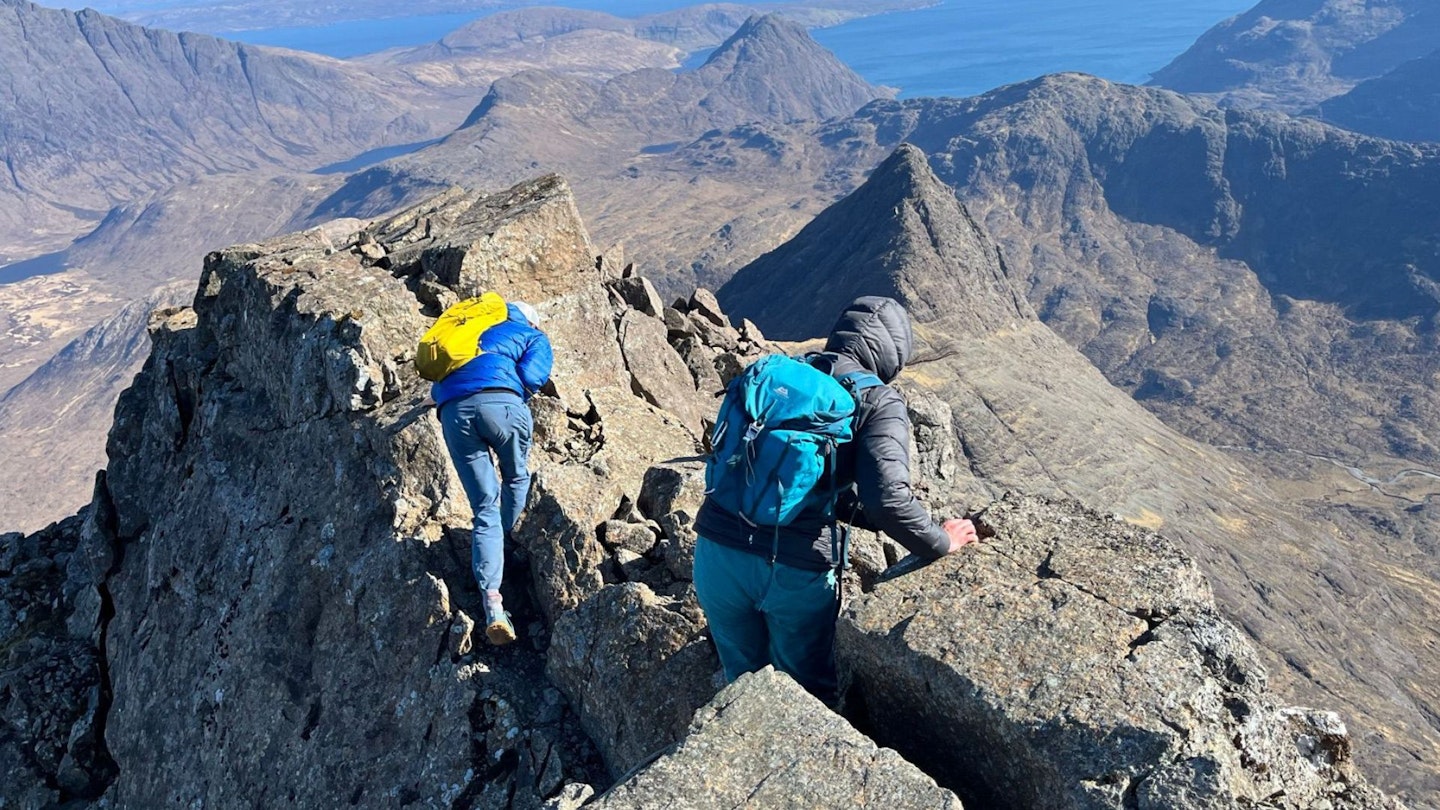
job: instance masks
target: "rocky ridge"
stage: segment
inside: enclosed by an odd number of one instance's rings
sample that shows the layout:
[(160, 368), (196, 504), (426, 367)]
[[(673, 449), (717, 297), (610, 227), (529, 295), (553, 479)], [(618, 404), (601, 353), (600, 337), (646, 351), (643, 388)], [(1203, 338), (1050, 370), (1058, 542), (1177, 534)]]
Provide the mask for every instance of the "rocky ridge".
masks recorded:
[[(79, 518), (34, 536), (4, 535), (3, 758), (26, 766), (6, 774), (29, 807), (104, 792), (110, 804), (324, 802), (341, 795), (357, 806), (572, 807), (659, 752), (661, 759), (625, 778), (598, 805), (697, 795), (696, 806), (720, 806), (727, 796), (765, 795), (814, 806), (853, 778), (868, 795), (958, 805), (931, 780), (973, 796), (1000, 790), (1056, 738), (1104, 783), (1068, 782), (1044, 806), (1117, 807), (1184, 783), (1165, 807), (1197, 807), (1265, 800), (1290, 808), (1322, 794), (1336, 807), (1395, 807), (1353, 771), (1343, 728), (1325, 713), (1280, 710), (1246, 641), (1218, 619), (1194, 565), (1164, 540), (1068, 504), (1013, 496), (992, 507), (990, 545), (854, 599), (843, 620), (843, 653), (862, 727), (892, 730), (913, 707), (888, 706), (868, 683), (887, 676), (866, 638), (912, 645), (913, 674), (983, 684), (1001, 655), (1010, 684), (1051, 682), (1051, 703), (986, 702), (1010, 734), (993, 756), (1013, 768), (931, 766), (927, 777), (794, 693), (793, 683), (762, 672), (714, 696), (716, 666), (688, 578), (699, 483), (698, 438), (681, 412), (684, 399), (714, 407), (708, 387), (769, 346), (751, 323), (735, 329), (706, 292), (669, 307), (613, 253), (595, 256), (566, 185), (552, 176), (491, 195), (453, 191), (335, 241), (313, 231), (210, 255), (193, 306), (162, 310), (151, 320), (153, 354), (120, 405), (95, 499)], [(487, 287), (536, 303), (558, 350), (555, 391), (536, 396), (535, 486), (512, 551), (506, 592), (524, 641), (497, 651), (472, 638), (478, 604), (467, 566), (468, 516), (419, 381), (405, 363), (416, 333), (446, 301)], [(926, 606), (977, 598), (991, 606), (997, 622), (934, 622)], [(12, 684), (39, 678), (74, 684), (48, 694), (94, 696), (41, 709)], [(1085, 694), (1094, 727), (1134, 732), (1057, 736)], [(835, 755), (859, 769), (817, 781), (810, 773)], [(961, 704), (924, 721), (934, 731), (974, 712)], [(856, 559), (868, 579), (883, 562), (883, 547)], [(945, 435), (930, 432), (926, 460), (944, 452)], [(812, 746), (818, 763), (792, 756), (797, 738)], [(1071, 661), (1110, 662), (1092, 679)], [(51, 655), (67, 645), (93, 650), (92, 657)], [(1028, 649), (1067, 650), (1067, 656), (1012, 654)]]
[[(917, 463), (928, 472), (931, 502), (952, 504), (946, 514), (994, 498), (1004, 489), (1075, 498), (1089, 507), (1165, 532), (1195, 558), (1214, 585), (1219, 603), (1263, 649), (1278, 685), (1305, 701), (1342, 705), (1366, 740), (1365, 760), (1387, 779), (1414, 785), (1419, 796), (1433, 789), (1434, 775), (1408, 766), (1440, 743), (1425, 715), (1438, 697), (1415, 672), (1436, 665), (1426, 652), (1436, 641), (1424, 616), (1436, 607), (1435, 590), (1396, 571), (1428, 570), (1424, 546), (1373, 543), (1353, 518), (1316, 511), (1270, 480), (1269, 472), (1178, 434), (1100, 376), (1090, 362), (1040, 320), (1017, 291), (1026, 283), (1005, 249), (1003, 254), (917, 148), (902, 145), (857, 192), (831, 208), (780, 248), (738, 272), (719, 297), (781, 338), (828, 329), (788, 284), (793, 277), (823, 303), (866, 294), (895, 295), (915, 313), (917, 356), (902, 378), (922, 444)], [(1379, 654), (1379, 649), (1409, 650), (1399, 655)], [(1383, 592), (1385, 607), (1371, 600)]]

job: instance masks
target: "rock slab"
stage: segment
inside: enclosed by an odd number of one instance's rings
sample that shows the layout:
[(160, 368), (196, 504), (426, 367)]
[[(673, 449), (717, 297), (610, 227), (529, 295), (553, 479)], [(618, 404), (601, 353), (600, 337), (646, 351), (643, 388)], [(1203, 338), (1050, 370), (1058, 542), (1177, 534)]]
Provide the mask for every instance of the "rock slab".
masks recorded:
[(686, 738), (672, 751), (635, 773), (587, 806), (601, 810), (761, 807), (871, 807), (961, 809), (960, 800), (890, 749), (879, 747), (786, 676), (769, 667), (736, 680), (696, 713)]
[(1387, 808), (1400, 806), (1369, 785), (1354, 767), (1343, 725), (1334, 714), (1280, 706), (1268, 685), (1267, 675), (1250, 640), (1217, 613), (1208, 587), (1193, 562), (1159, 535), (1086, 511), (1073, 502), (1010, 496), (986, 509), (983, 519), (998, 535), (977, 548), (878, 586), (843, 611), (837, 643), (843, 667), (862, 696), (878, 741), (892, 744), (975, 806), (1004, 808), (1204, 808), (1241, 806)]

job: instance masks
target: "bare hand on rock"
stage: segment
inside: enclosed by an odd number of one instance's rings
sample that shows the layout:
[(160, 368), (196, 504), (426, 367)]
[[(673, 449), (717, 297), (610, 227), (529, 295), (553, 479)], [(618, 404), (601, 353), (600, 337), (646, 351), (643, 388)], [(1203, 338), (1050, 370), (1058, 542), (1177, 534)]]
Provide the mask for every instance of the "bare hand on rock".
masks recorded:
[(964, 547), (979, 540), (976, 528), (970, 519), (951, 519), (944, 522), (941, 527), (950, 538), (950, 546), (946, 554), (952, 554)]

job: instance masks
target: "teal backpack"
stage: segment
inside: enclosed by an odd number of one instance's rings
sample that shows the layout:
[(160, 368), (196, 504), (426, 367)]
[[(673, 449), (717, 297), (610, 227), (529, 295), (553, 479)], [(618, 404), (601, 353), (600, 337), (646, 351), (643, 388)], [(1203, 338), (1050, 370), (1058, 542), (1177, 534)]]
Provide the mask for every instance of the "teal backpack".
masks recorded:
[[(853, 372), (836, 378), (812, 364), (822, 357), (813, 354), (799, 360), (775, 353), (756, 361), (730, 383), (718, 413), (705, 473), (706, 493), (719, 505), (756, 527), (774, 527), (777, 548), (780, 529), (807, 508), (819, 505), (827, 518), (833, 518), (837, 491), (834, 480), (834, 454), (839, 445), (850, 440), (857, 395), (866, 388), (883, 385), (879, 378), (867, 372)], [(836, 547), (832, 564), (843, 565), (843, 552)], [(829, 473), (829, 485), (821, 481)]]

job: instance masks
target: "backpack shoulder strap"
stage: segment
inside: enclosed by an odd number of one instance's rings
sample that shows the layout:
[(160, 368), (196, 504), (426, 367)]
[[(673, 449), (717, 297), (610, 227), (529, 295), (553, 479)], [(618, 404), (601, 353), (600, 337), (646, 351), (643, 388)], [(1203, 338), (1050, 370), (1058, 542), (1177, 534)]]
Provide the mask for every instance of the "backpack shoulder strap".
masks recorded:
[(847, 373), (835, 378), (854, 395), (869, 388), (883, 386), (884, 384), (875, 374), (865, 371), (856, 371)]
[(817, 352), (811, 352), (801, 356), (800, 360), (835, 378), (839, 382), (854, 396), (865, 389), (885, 385), (874, 373), (866, 371), (853, 371), (838, 375), (834, 374), (834, 361), (823, 353)]

